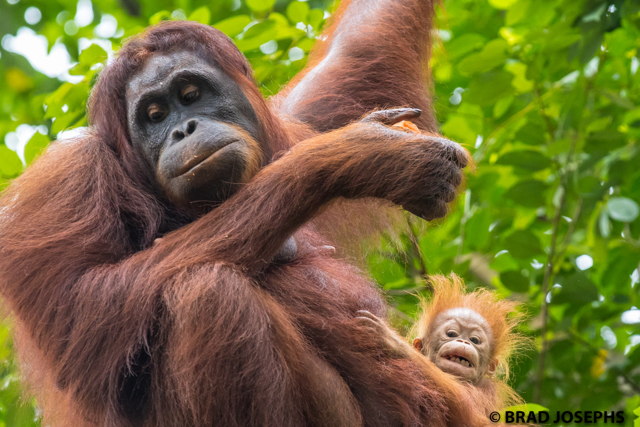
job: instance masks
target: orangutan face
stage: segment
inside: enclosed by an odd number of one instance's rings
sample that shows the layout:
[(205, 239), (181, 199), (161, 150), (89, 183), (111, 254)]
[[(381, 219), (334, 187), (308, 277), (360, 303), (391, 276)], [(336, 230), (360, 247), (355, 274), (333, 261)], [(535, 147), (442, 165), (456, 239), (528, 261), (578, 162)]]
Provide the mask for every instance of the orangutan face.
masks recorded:
[(155, 177), (168, 198), (177, 205), (189, 208), (198, 203), (209, 204), (224, 201), (238, 188), (238, 184), (245, 182), (256, 173), (261, 161), (262, 154), (258, 138), (259, 123), (254, 109), (240, 87), (226, 74), (192, 53), (185, 51), (151, 57), (140, 72), (133, 76), (128, 84), (126, 94), (129, 130), (133, 146), (140, 152), (155, 172)]

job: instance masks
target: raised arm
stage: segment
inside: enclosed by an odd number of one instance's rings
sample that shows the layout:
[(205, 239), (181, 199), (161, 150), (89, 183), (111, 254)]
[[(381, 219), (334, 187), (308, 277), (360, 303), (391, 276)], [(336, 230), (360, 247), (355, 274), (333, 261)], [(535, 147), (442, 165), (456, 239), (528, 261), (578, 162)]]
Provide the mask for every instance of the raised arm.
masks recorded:
[(420, 128), (431, 131), (436, 129), (428, 94), (428, 65), (434, 0), (343, 0), (328, 27), (319, 38), (309, 58), (308, 65), (274, 100), (280, 114), (294, 117), (322, 131), (339, 128), (372, 110), (398, 107), (402, 106), (420, 108), (425, 112), (417, 122)]

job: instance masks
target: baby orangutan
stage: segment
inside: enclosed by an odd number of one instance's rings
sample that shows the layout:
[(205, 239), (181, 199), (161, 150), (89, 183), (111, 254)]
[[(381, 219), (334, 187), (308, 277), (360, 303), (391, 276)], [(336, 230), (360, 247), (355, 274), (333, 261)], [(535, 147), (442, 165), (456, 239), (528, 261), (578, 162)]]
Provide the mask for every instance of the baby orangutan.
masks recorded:
[[(424, 364), (433, 363), (441, 370), (453, 376), (468, 387), (470, 393), (477, 395), (476, 402), (488, 413), (520, 402), (520, 398), (505, 382), (508, 377), (508, 360), (510, 355), (524, 340), (513, 331), (519, 318), (515, 310), (517, 303), (498, 299), (495, 293), (482, 289), (466, 294), (464, 285), (459, 277), (452, 275), (450, 280), (442, 276), (431, 276), (434, 297), (429, 301), (423, 301), (423, 311), (414, 327), (417, 337), (413, 342), (413, 348), (383, 320), (365, 311), (358, 312), (358, 320), (369, 327), (380, 338), (379, 342), (386, 351), (390, 351), (399, 357), (407, 357), (419, 360)], [(496, 376), (496, 369), (501, 374)]]

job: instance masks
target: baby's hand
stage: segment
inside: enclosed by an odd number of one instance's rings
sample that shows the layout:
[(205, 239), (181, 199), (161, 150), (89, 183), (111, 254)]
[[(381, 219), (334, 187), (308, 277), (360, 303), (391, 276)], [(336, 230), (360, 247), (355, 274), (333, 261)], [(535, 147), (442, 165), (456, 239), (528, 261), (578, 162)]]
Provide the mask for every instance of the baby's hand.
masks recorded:
[(378, 339), (381, 346), (395, 357), (404, 358), (409, 357), (414, 350), (408, 343), (404, 341), (402, 337), (383, 320), (366, 310), (361, 310), (356, 312), (358, 322), (364, 327), (370, 330)]

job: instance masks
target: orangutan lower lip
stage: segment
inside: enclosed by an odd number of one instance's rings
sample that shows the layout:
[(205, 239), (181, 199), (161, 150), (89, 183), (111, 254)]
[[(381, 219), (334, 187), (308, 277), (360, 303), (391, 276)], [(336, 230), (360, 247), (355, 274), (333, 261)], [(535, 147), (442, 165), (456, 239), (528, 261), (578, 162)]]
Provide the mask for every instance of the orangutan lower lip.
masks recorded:
[(212, 152), (206, 154), (198, 155), (194, 156), (194, 158), (190, 160), (180, 169), (176, 175), (178, 177), (189, 173), (213, 157), (226, 147), (238, 141), (239, 140), (232, 139), (225, 142), (218, 147)]

